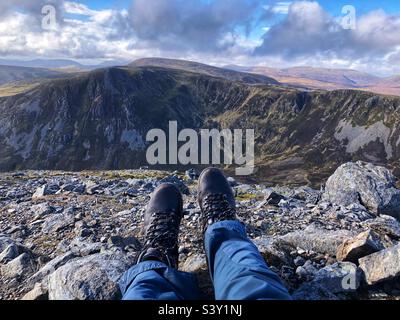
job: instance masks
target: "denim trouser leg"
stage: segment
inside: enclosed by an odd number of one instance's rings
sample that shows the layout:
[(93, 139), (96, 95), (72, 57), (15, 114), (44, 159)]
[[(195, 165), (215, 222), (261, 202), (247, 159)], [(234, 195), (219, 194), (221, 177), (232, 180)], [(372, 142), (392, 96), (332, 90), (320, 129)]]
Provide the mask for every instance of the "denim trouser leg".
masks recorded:
[(278, 276), (268, 268), (264, 260), (255, 245), (247, 238), (244, 225), (238, 221), (220, 221), (208, 227), (205, 236), (205, 248), (207, 256), (211, 278), (212, 278), (215, 290), (215, 296), (217, 300), (238, 300), (277, 299), (292, 299)]
[(194, 274), (182, 272), (169, 267), (162, 262), (154, 261), (145, 261), (134, 266), (125, 272), (119, 283), (123, 296), (122, 300), (196, 300), (201, 298), (201, 294), (197, 284), (197, 280)]
[[(290, 296), (277, 275), (270, 271), (255, 245), (247, 238), (244, 225), (237, 221), (220, 221), (208, 227), (205, 236), (205, 248), (211, 276), (214, 284), (216, 300), (266, 299), (290, 299)], [(194, 300), (202, 298), (196, 279), (194, 275), (173, 269), (160, 262), (152, 261), (146, 261), (132, 267), (122, 276), (120, 283), (123, 299), (130, 300), (154, 299), (171, 300)]]

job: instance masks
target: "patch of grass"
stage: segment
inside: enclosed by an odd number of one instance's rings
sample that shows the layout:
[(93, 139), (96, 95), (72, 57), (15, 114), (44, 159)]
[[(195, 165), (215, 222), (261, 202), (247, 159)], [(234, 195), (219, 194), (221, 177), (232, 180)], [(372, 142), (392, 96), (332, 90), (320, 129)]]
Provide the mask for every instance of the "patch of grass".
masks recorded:
[(263, 199), (263, 195), (258, 194), (246, 193), (241, 193), (236, 196), (236, 200), (241, 201), (257, 200), (261, 200)]
[(159, 178), (161, 179), (169, 175), (170, 173), (163, 171), (152, 170), (150, 171), (114, 171), (110, 170), (112, 171), (105, 171), (97, 172), (90, 172), (90, 175), (99, 175), (104, 178), (109, 179), (138, 179), (155, 178)]
[(37, 86), (40, 83), (27, 83), (23, 84), (8, 84), (1, 86), (0, 87), (0, 97), (6, 97), (16, 95), (20, 93), (22, 93), (31, 89)]

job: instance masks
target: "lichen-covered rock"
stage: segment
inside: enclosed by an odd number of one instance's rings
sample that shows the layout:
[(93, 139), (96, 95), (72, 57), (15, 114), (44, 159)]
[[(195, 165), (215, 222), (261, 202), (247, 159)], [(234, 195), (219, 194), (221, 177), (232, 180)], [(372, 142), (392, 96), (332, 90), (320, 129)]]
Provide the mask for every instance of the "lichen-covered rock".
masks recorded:
[(341, 299), (341, 295), (354, 292), (360, 287), (361, 273), (357, 270), (357, 266), (349, 262), (339, 262), (332, 265), (327, 266), (319, 270), (315, 275), (312, 281), (303, 283), (293, 294), (293, 298), (297, 300), (334, 300)]
[(38, 271), (27, 280), (28, 284), (28, 285), (32, 286), (37, 283), (40, 282), (47, 276), (54, 272), (55, 270), (63, 265), (72, 259), (76, 257), (75, 253), (70, 252), (68, 252), (64, 254), (55, 258), (50, 261)]
[(400, 190), (396, 188), (396, 178), (387, 168), (359, 161), (354, 163), (353, 162), (345, 163), (338, 168), (332, 176), (327, 180), (323, 199), (330, 201), (343, 206), (349, 205), (352, 203), (361, 203), (369, 210), (377, 215), (382, 214), (390, 215), (400, 220)]
[(100, 300), (119, 299), (121, 295), (117, 282), (124, 272), (130, 267), (132, 260), (128, 258), (125, 255), (118, 253), (108, 254), (96, 254), (85, 257), (72, 260), (52, 273), (49, 277), (49, 282), (48, 287), (50, 300)]
[(336, 255), (337, 249), (341, 244), (344, 240), (355, 234), (353, 232), (346, 230), (327, 230), (319, 228), (314, 225), (310, 225), (306, 229), (289, 233), (281, 237), (281, 241), (282, 240), (295, 247), (298, 247), (306, 250), (310, 250), (321, 253), (328, 254), (332, 255), (332, 256)]
[(336, 257), (340, 261), (349, 261), (354, 263), (358, 263), (358, 259), (378, 251), (385, 249), (379, 238), (373, 231), (367, 230), (357, 235), (356, 237), (348, 239), (343, 242), (338, 249)]
[(17, 246), (14, 244), (9, 244), (0, 254), (0, 263), (6, 263), (17, 257), (19, 255), (19, 251)]
[(382, 282), (390, 280), (400, 276), (400, 244), (395, 246), (367, 256), (359, 259), (359, 265), (365, 276), (365, 280), (367, 284), (372, 285)]
[(46, 234), (53, 233), (58, 231), (62, 229), (73, 225), (75, 220), (74, 219), (74, 215), (70, 213), (66, 212), (67, 213), (57, 214), (53, 214), (47, 218), (46, 219), (42, 227), (42, 232)]
[(392, 239), (396, 240), (400, 240), (400, 222), (396, 219), (390, 216), (386, 215), (382, 215), (374, 219), (370, 219), (363, 222), (362, 223), (363, 227), (373, 230), (376, 233), (382, 236), (386, 236), (391, 238)]
[(33, 270), (33, 265), (31, 257), (27, 253), (23, 253), (17, 257), (1, 267), (1, 274), (4, 278), (11, 279), (18, 278), (27, 273)]

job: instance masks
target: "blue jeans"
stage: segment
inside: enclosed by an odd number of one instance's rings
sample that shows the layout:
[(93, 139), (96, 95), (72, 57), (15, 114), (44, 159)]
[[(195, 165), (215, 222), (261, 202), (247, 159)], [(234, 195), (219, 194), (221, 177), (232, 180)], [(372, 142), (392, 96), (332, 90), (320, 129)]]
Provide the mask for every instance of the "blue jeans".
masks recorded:
[[(222, 221), (209, 226), (205, 234), (205, 249), (209, 268), (215, 291), (215, 299), (220, 300), (292, 299), (278, 276), (268, 268), (256, 246), (247, 238), (244, 225), (237, 221)], [(134, 266), (125, 272), (119, 283), (124, 300), (139, 300), (148, 299), (153, 300), (157, 299), (164, 300), (196, 300), (202, 298), (195, 275), (171, 268), (161, 262), (155, 261), (145, 261)]]

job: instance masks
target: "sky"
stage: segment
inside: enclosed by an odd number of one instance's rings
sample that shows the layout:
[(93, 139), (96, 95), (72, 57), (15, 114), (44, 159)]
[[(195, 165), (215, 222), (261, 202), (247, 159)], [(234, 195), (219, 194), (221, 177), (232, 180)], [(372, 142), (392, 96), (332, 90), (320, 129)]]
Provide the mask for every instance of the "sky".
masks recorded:
[(187, 59), (221, 66), (231, 64), (250, 66), (266, 66), (283, 68), (294, 66), (309, 66), (331, 68), (349, 68), (384, 76), (400, 74), (400, 0), (321, 0), (317, 1), (303, 0), (147, 0), (76, 0), (72, 1), (58, 0), (9, 0), (0, 2), (0, 58), (19, 59), (72, 59), (85, 63), (95, 63), (109, 60), (130, 61), (145, 57), (161, 57)]

